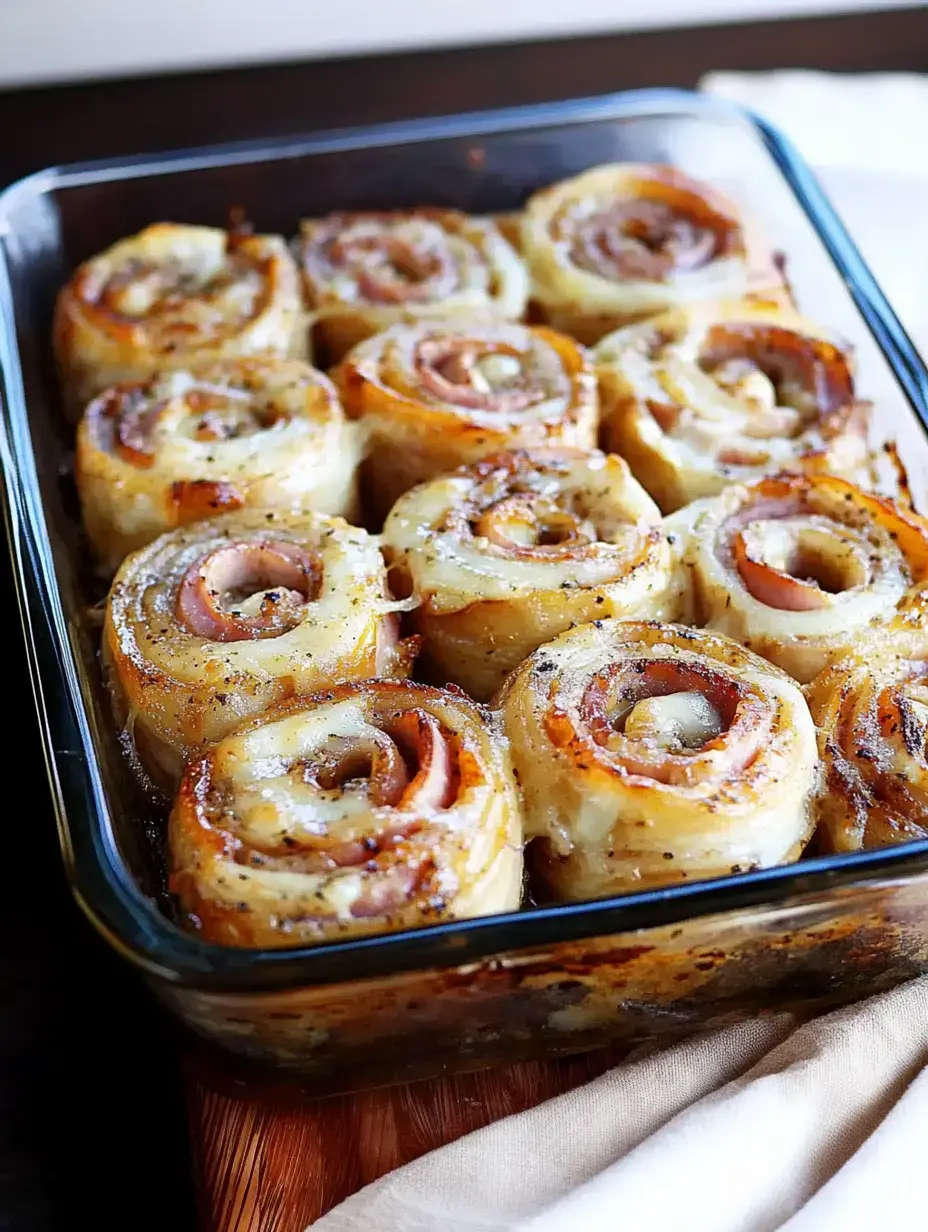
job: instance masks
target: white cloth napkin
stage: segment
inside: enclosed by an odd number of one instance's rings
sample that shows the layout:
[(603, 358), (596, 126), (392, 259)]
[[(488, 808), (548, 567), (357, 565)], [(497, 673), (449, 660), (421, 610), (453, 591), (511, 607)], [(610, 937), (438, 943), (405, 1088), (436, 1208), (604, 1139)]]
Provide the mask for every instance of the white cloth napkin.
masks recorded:
[(623, 1065), (579, 1089), (469, 1135), (402, 1168), (362, 1190), (313, 1225), (316, 1232), (608, 1232), (628, 1227), (656, 1232), (888, 1232), (925, 1227), (926, 1214), (918, 1196), (928, 1116), (928, 976), (883, 995), (797, 1028), (788, 1014), (763, 1018), (683, 1043), (641, 1061)]
[(923, 354), (928, 354), (928, 155), (928, 76), (905, 74), (837, 75), (795, 69), (763, 74), (712, 73), (700, 83), (700, 88), (749, 108), (782, 129), (818, 173), (823, 186), (910, 335)]
[[(608, 1232), (627, 1227), (657, 1232), (889, 1232), (928, 1227), (928, 1218), (917, 1194), (928, 1124), (928, 986), (928, 977), (799, 1028), (788, 1015), (763, 1018), (698, 1038), (615, 1070), (577, 1090), (465, 1137), (373, 1183), (314, 1224), (315, 1232)], [(702, 86), (749, 106), (785, 130), (819, 171), (825, 188), (914, 340), (928, 348), (928, 78), (885, 76), (858, 78), (789, 72), (764, 75), (713, 74)]]
[(928, 177), (928, 76), (897, 73), (878, 73), (863, 75), (842, 75), (802, 70), (784, 70), (757, 74), (720, 72), (708, 74), (700, 83), (700, 89), (728, 99), (753, 110), (786, 132), (807, 160), (816, 167), (864, 168), (870, 171)]

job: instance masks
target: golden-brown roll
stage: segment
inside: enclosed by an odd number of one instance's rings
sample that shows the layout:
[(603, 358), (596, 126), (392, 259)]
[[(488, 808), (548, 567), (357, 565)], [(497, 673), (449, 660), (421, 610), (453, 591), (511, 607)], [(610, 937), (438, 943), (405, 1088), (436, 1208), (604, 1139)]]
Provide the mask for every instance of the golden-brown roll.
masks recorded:
[(672, 167), (642, 164), (617, 164), (598, 167), (537, 192), (528, 202), (524, 213), (522, 251), (530, 272), (532, 303), (550, 325), (590, 344), (622, 325), (700, 300), (739, 297), (755, 292), (788, 299), (770, 251), (733, 204), (709, 186)]
[(144, 769), (160, 787), (176, 784), (184, 760), (277, 702), (345, 680), (407, 675), (415, 647), (398, 640), (398, 604), (388, 594), (384, 564), (375, 540), (338, 518), (247, 510), (172, 531), (127, 558), (116, 576), (107, 601), (103, 642), (104, 662), (118, 718)]
[(562, 445), (579, 448), (595, 448), (598, 422), (598, 405), (595, 377), (587, 352), (572, 340), (546, 329), (533, 329), (519, 324), (450, 326), (435, 322), (391, 328), (353, 349), (333, 375), (341, 388), (346, 412), (360, 419), (368, 434), (368, 456), (363, 468), (365, 498), (375, 519), (385, 517), (395, 500), (417, 483), (508, 448)]
[(928, 838), (928, 638), (912, 651), (876, 646), (864, 655), (854, 654), (824, 670), (806, 689), (806, 696), (818, 728), (818, 747), (822, 761), (820, 788), (814, 807), (818, 824), (817, 844), (822, 851), (861, 851)]
[(656, 623), (609, 621), (580, 626), (540, 648), (506, 681), (499, 700), (525, 805), (526, 837), (534, 839), (530, 863), (548, 893), (559, 899), (582, 900), (684, 880), (718, 876), (796, 861), (811, 833), (809, 800), (816, 769), (815, 728), (800, 689), (788, 676), (728, 639), (712, 633)]
[(825, 471), (858, 481), (865, 478), (869, 405), (856, 398), (853, 356), (847, 345), (790, 309), (772, 304), (727, 302), (681, 308), (610, 334), (594, 350), (602, 403), (601, 437), (604, 447), (622, 454), (666, 514), (695, 499), (716, 494), (730, 483), (749, 483), (779, 470)]
[(911, 510), (829, 475), (778, 475), (750, 487), (732, 486), (718, 497), (696, 502), (667, 520), (672, 532), (679, 535), (685, 560), (692, 569), (696, 620), (747, 645), (805, 684), (828, 665), (854, 651), (864, 652), (877, 645), (912, 646), (924, 636), (928, 579), (928, 522)]
[(678, 619), (686, 613), (687, 574), (663, 531), (659, 511), (618, 456), (562, 449), (506, 452), (421, 485), (400, 498), (384, 525), (384, 542), (404, 593), (412, 591), (421, 602), (412, 615), (435, 679), (454, 681), (480, 700), (488, 699), (514, 667), (539, 645), (576, 624), (603, 617)]
[(160, 369), (188, 367), (193, 362), (254, 355), (307, 358), (307, 334), (297, 267), (282, 238), (159, 222), (120, 242), (82, 264), (58, 296), (54, 325), (54, 345), (67, 403), (78, 412), (97, 394), (118, 383), (139, 380)]
[(304, 291), (319, 349), (334, 363), (360, 341), (395, 324), (422, 319), (477, 322), (520, 319), (525, 309), (529, 281), (521, 259), (492, 222), (447, 209), (418, 208), (389, 212), (340, 213), (301, 224), (300, 254)]
[(356, 472), (360, 456), (360, 429), (344, 416), (334, 385), (328, 378), (301, 361), (251, 358), (219, 361), (185, 370), (162, 372), (140, 382), (115, 386), (90, 403), (78, 428), (75, 471), (85, 528), (98, 558), (111, 573), (127, 555), (169, 529), (219, 513), (246, 508), (317, 511), (352, 518), (357, 508)]
[(178, 896), (186, 925), (211, 942), (235, 946), (284, 947), (512, 910), (519, 907), (522, 877), (520, 805), (512, 778), (507, 746), (495, 717), (458, 693), (407, 682), (371, 680), (288, 702), (222, 742), (188, 767), (170, 820), (171, 887)]
[(850, 852), (928, 838), (928, 638), (913, 652), (878, 646), (828, 667), (805, 690), (818, 731), (823, 773), (815, 812), (819, 826), (817, 841), (823, 851)]

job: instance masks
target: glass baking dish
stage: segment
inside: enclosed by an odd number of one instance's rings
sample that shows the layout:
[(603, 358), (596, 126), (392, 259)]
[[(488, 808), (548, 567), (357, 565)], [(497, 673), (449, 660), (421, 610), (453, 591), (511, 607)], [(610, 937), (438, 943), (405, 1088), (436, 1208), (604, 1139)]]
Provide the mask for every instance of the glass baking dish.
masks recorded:
[(64, 858), (76, 898), (95, 926), (148, 979), (160, 997), (201, 1034), (250, 1058), (274, 1061), (311, 1079), (318, 1089), (344, 1089), (654, 1036), (673, 1037), (781, 1006), (805, 1011), (850, 1000), (928, 969), (928, 841), (852, 856), (809, 859), (792, 866), (586, 903), (542, 908), (293, 951), (249, 951), (211, 946), (183, 933), (171, 920), (162, 855), (163, 819), (141, 795), (124, 763), (97, 668), (98, 592), (86, 567), (69, 467), (72, 434), (59, 410), (49, 342), (54, 294), (78, 262), (155, 219), (221, 224), (238, 207), (262, 230), (293, 234), (300, 217), (343, 208), (384, 208), (427, 203), (485, 213), (515, 210), (534, 189), (598, 163), (622, 160), (671, 162), (733, 195), (786, 253), (788, 275), (804, 313), (840, 330), (859, 350), (862, 393), (878, 402), (877, 431), (898, 441), (917, 498), (928, 489), (928, 373), (814, 179), (787, 142), (764, 123), (714, 99), (672, 91), (646, 91), (597, 99), (51, 170), (29, 177), (0, 196), (0, 354), (6, 525)]

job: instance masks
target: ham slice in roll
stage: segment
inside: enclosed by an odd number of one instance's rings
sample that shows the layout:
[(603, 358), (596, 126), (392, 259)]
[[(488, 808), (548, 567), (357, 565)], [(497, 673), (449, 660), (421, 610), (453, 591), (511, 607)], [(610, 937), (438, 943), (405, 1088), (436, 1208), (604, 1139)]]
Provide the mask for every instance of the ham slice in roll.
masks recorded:
[(539, 645), (578, 623), (605, 617), (680, 618), (688, 608), (688, 576), (663, 528), (659, 511), (617, 455), (561, 449), (504, 452), (415, 488), (396, 503), (384, 527), (384, 540), (401, 593), (412, 593), (419, 601), (412, 618), (424, 641), (425, 660), (437, 680), (451, 680), (482, 701), (490, 697), (506, 675)]
[(905, 651), (891, 646), (870, 648), (865, 655), (852, 655), (826, 669), (806, 690), (819, 735), (822, 775), (816, 803), (819, 845), (825, 851), (852, 852), (928, 838), (928, 637), (921, 646)]
[(829, 664), (855, 651), (864, 653), (877, 646), (909, 647), (920, 644), (926, 627), (928, 584), (928, 522), (908, 508), (832, 476), (783, 474), (766, 479), (751, 487), (733, 486), (714, 499), (695, 502), (667, 520), (692, 571), (696, 619), (736, 639), (779, 665), (804, 684)]
[(140, 382), (117, 386), (96, 398), (86, 410), (78, 430), (75, 471), (86, 533), (103, 567), (112, 573), (127, 554), (174, 527), (222, 513), (248, 508), (315, 511), (353, 518), (357, 505), (357, 470), (361, 449), (359, 429), (344, 416), (334, 386), (326, 376), (300, 361), (250, 358), (215, 362), (185, 370), (164, 372)]
[(237, 946), (286, 947), (517, 909), (522, 889), (521, 809), (498, 719), (460, 694), (403, 681), (368, 680), (282, 704), (190, 763), (170, 820), (171, 885), (178, 898), (186, 925), (208, 941)]
[(787, 308), (769, 304), (710, 303), (679, 309), (609, 335), (594, 350), (603, 408), (602, 439), (606, 447), (622, 454), (664, 512), (671, 512), (694, 499), (716, 494), (731, 483), (750, 483), (784, 469), (807, 473), (825, 471), (858, 481), (866, 478), (868, 424), (871, 407), (857, 398), (853, 355), (847, 344)]
[(363, 531), (322, 515), (248, 511), (219, 517), (166, 534), (126, 559), (115, 578), (107, 602), (102, 652), (118, 719), (143, 768), (159, 787), (172, 789), (187, 758), (282, 700), (345, 680), (408, 674), (416, 646), (399, 640), (397, 610), (407, 606), (390, 598), (384, 564), (375, 541)]
[(715, 190), (672, 167), (632, 163), (601, 166), (537, 192), (527, 203), (523, 218), (522, 251), (531, 276), (531, 296), (534, 307), (551, 326), (590, 344), (619, 327), (699, 300), (742, 297), (752, 293), (787, 299), (772, 253), (737, 207)]
[(797, 860), (813, 829), (810, 807), (817, 762), (814, 724), (799, 687), (776, 667), (719, 634), (659, 623), (604, 621), (578, 627), (537, 650), (504, 684), (499, 700), (525, 802), (527, 837), (534, 838), (530, 866), (544, 892), (558, 899), (581, 900), (676, 882), (736, 873)]
[(66, 400), (78, 414), (93, 396), (119, 383), (141, 380), (157, 370), (188, 367), (191, 363), (255, 355), (307, 358), (307, 335), (297, 268), (282, 237), (158, 222), (83, 263), (58, 295), (54, 324), (54, 344)]
[(304, 290), (318, 345), (331, 362), (340, 359), (353, 345), (394, 324), (423, 319), (490, 323), (521, 318), (525, 306), (529, 282), (521, 259), (490, 220), (473, 218), (454, 210), (420, 208), (390, 212), (339, 213), (301, 224), (300, 253)]
[(587, 449), (596, 446), (598, 408), (595, 377), (587, 352), (572, 340), (549, 330), (514, 324), (429, 323), (396, 326), (353, 349), (334, 373), (347, 413), (360, 420), (368, 435), (368, 455), (362, 471), (365, 498), (372, 521), (381, 522), (397, 498), (418, 483), (505, 449), (561, 445)]

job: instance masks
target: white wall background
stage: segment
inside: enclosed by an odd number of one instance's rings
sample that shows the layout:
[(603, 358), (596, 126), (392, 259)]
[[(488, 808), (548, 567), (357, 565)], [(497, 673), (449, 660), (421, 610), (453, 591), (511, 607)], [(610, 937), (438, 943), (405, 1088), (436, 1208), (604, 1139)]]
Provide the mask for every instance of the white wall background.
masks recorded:
[(0, 0), (0, 84), (15, 84), (307, 58), (385, 50), (460, 44), (842, 11), (921, 7), (910, 0), (144, 0)]

